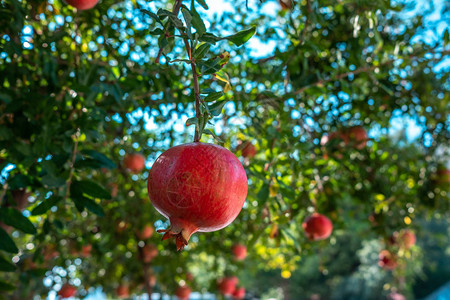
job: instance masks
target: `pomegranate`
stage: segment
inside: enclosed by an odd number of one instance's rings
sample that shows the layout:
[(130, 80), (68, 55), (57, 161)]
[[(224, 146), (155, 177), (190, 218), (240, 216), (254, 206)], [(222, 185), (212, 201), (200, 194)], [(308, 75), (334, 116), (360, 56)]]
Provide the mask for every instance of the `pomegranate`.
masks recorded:
[(189, 299), (189, 297), (191, 293), (191, 289), (188, 286), (184, 285), (186, 286), (182, 286), (178, 287), (176, 291), (175, 290), (175, 295), (181, 300), (185, 300)]
[(245, 288), (243, 287), (239, 287), (237, 288), (236, 288), (232, 295), (233, 299), (238, 300), (242, 300), (245, 296)]
[(387, 250), (382, 250), (379, 254), (379, 258), (378, 265), (383, 268), (388, 270), (392, 270), (396, 268), (397, 266), (397, 260), (396, 256)]
[(397, 239), (400, 245), (406, 249), (408, 249), (415, 245), (416, 241), (416, 237), (415, 233), (409, 230), (402, 230), (398, 235)]
[(395, 292), (391, 292), (388, 296), (387, 299), (390, 300), (406, 300), (406, 297), (403, 295), (399, 293)]
[(353, 126), (346, 131), (343, 138), (346, 145), (351, 145), (360, 150), (364, 148), (366, 146), (368, 138), (368, 135), (365, 129), (361, 126)]
[(81, 249), (81, 256), (84, 257), (90, 257), (92, 248), (92, 245), (90, 244), (86, 245), (83, 245)]
[(73, 286), (67, 283), (65, 283), (58, 292), (57, 295), (61, 297), (61, 299), (70, 298), (75, 296), (77, 292), (77, 289)]
[(139, 239), (143, 240), (148, 239), (153, 235), (154, 231), (153, 227), (150, 225), (146, 225), (142, 230), (137, 232), (137, 235)]
[(314, 214), (305, 219), (304, 223), (302, 225), (306, 233), (306, 236), (311, 240), (322, 240), (327, 238), (331, 235), (333, 228), (332, 222), (325, 216), (317, 213)]
[(125, 157), (124, 162), (124, 166), (133, 173), (138, 173), (142, 171), (144, 169), (145, 165), (145, 157), (142, 155), (138, 153), (133, 153), (135, 154), (130, 154)]
[(247, 250), (246, 246), (245, 246), (241, 244), (237, 244), (232, 247), (232, 249), (233, 253), (236, 260), (240, 261), (245, 259), (247, 255)]
[(152, 244), (146, 244), (142, 249), (142, 259), (145, 263), (149, 263), (151, 261), (158, 255), (158, 251), (156, 246)]
[(221, 294), (225, 295), (226, 296), (231, 296), (234, 292), (238, 283), (238, 281), (237, 277), (233, 276), (231, 277), (226, 277), (219, 280), (218, 288)]
[(171, 224), (170, 229), (157, 231), (165, 233), (162, 240), (175, 237), (178, 250), (182, 250), (188, 243), (190, 236), (196, 232), (208, 232), (220, 230), (230, 224), (237, 216), (242, 208), (246, 198), (248, 186), (245, 170), (235, 155), (225, 148), (213, 144), (197, 143), (190, 143), (171, 148), (163, 153), (155, 162), (149, 173), (148, 186), (149, 198), (156, 210), (169, 219)]
[(124, 284), (117, 286), (116, 293), (118, 298), (129, 298), (129, 287), (126, 285), (122, 285)]
[(242, 156), (249, 159), (254, 157), (257, 153), (255, 145), (254, 146), (251, 142), (247, 141), (247, 142), (242, 143), (239, 148), (241, 149)]
[(85, 10), (93, 8), (98, 2), (98, 0), (66, 0), (67, 3), (72, 6), (80, 10)]

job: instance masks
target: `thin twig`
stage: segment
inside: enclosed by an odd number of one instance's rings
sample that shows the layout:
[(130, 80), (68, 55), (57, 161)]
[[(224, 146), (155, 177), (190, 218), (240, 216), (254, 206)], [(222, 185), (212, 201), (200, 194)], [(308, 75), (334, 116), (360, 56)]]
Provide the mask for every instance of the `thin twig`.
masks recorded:
[(72, 155), (71, 163), (70, 168), (69, 175), (68, 179), (66, 183), (66, 189), (65, 200), (67, 199), (70, 193), (70, 188), (72, 181), (73, 176), (74, 166), (75, 161), (77, 152), (79, 137), (80, 137), (80, 131), (78, 128), (77, 131), (75, 135), (75, 141), (73, 150)]
[[(182, 4), (182, 0), (176, 0), (176, 2), (174, 4), (172, 12), (177, 17)], [(159, 63), (160, 58), (163, 53), (163, 47), (160, 47), (159, 51), (158, 52), (156, 59), (155, 57), (155, 62), (158, 63)], [(167, 38), (168, 36), (168, 31), (169, 27), (167, 24), (167, 27), (166, 26), (164, 34)], [(168, 24), (170, 23), (166, 23)]]
[[(191, 48), (187, 39), (184, 39), (185, 46), (190, 60), (193, 77), (194, 92), (195, 102), (196, 117), (198, 118), (202, 116), (201, 114), (200, 107), (200, 100), (201, 102), (200, 94), (198, 78), (195, 61), (192, 57), (192, 55)], [(194, 138), (194, 142), (199, 142), (201, 138), (199, 124), (196, 128)]]
[(310, 1), (311, 0), (307, 0), (306, 6), (307, 10), (306, 18), (303, 29), (301, 35), (300, 40), (300, 44), (303, 44), (305, 40), (306, 32), (307, 28), (309, 25), (309, 19), (310, 15), (312, 12)]

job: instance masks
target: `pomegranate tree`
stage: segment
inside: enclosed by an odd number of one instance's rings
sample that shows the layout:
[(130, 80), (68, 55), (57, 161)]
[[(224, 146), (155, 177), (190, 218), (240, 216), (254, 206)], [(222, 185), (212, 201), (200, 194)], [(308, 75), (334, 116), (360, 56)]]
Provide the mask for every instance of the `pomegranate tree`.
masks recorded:
[(232, 249), (235, 259), (239, 261), (245, 259), (247, 255), (247, 250), (246, 246), (245, 246), (241, 244), (237, 244), (233, 246)]
[(58, 292), (57, 295), (62, 299), (74, 297), (76, 295), (77, 291), (76, 287), (73, 286), (67, 283), (65, 284), (64, 284)]
[(66, 0), (67, 3), (72, 6), (78, 9), (79, 10), (85, 10), (93, 8), (98, 2), (98, 0)]
[(122, 284), (118, 286), (116, 290), (117, 297), (120, 298), (124, 299), (125, 298), (129, 298), (129, 287), (126, 285)]
[(219, 280), (218, 288), (221, 294), (225, 295), (226, 296), (231, 296), (234, 292), (238, 283), (238, 281), (237, 277), (233, 276), (231, 277), (226, 277)]
[(178, 287), (175, 293), (176, 296), (181, 300), (185, 300), (189, 299), (190, 293), (191, 295), (191, 289), (187, 286), (186, 285)]
[(245, 288), (243, 287), (237, 287), (233, 293), (232, 295), (233, 299), (237, 300), (241, 300), (244, 299), (245, 295)]
[(389, 251), (387, 250), (382, 250), (379, 254), (379, 258), (378, 265), (383, 268), (389, 270), (394, 270), (397, 266), (397, 257)]
[(315, 213), (304, 220), (302, 226), (305, 231), (307, 237), (311, 240), (322, 240), (327, 238), (331, 235), (333, 228), (332, 222), (325, 216), (317, 213)]
[(158, 212), (170, 220), (171, 226), (166, 230), (158, 230), (165, 233), (162, 240), (175, 237), (178, 250), (182, 250), (188, 242), (191, 235), (196, 232), (208, 232), (220, 230), (230, 224), (237, 216), (242, 208), (246, 198), (248, 186), (245, 170), (235, 155), (228, 150), (216, 145), (197, 142), (176, 146), (164, 152), (155, 162), (149, 173), (148, 184), (148, 191), (151, 202)]
[(145, 165), (145, 158), (142, 154), (136, 153), (132, 154), (130, 154), (125, 157), (124, 162), (124, 166), (133, 173), (138, 173), (142, 171), (144, 169)]

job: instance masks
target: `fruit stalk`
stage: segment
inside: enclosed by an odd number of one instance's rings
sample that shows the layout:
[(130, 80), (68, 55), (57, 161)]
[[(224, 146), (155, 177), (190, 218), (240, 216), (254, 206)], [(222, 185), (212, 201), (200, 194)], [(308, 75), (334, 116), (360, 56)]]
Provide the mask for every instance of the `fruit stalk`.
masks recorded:
[[(198, 77), (195, 61), (192, 57), (191, 46), (190, 48), (189, 41), (185, 38), (184, 37), (184, 41), (186, 49), (190, 62), (193, 75), (194, 94), (195, 100), (195, 104), (196, 116), (198, 120), (202, 115), (201, 116), (200, 105), (200, 99), (201, 101), (200, 95)], [(195, 130), (194, 141), (195, 142), (199, 142), (201, 137), (200, 129), (200, 125), (198, 123)]]

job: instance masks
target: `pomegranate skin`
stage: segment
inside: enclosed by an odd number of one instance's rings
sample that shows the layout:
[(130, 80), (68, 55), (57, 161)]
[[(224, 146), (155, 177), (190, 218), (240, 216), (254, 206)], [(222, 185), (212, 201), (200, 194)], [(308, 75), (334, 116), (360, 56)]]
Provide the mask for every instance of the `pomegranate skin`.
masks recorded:
[(230, 296), (234, 293), (236, 289), (236, 285), (238, 284), (238, 278), (234, 276), (230, 277), (227, 277), (223, 278), (219, 281), (218, 288), (221, 294), (222, 294), (225, 296)]
[(232, 295), (233, 299), (237, 300), (241, 300), (244, 299), (245, 295), (245, 288), (243, 287), (240, 287), (236, 288)]
[(145, 157), (142, 155), (138, 153), (133, 153), (135, 154), (130, 154), (125, 157), (124, 160), (124, 164), (127, 169), (136, 174), (142, 171), (145, 167)]
[(394, 270), (397, 266), (397, 260), (396, 256), (387, 250), (382, 250), (379, 254), (379, 258), (378, 265), (384, 269), (390, 270)]
[(72, 6), (80, 10), (85, 10), (93, 8), (98, 2), (98, 0), (66, 0), (67, 3)]
[(247, 255), (247, 250), (246, 246), (245, 246), (241, 244), (236, 244), (232, 247), (232, 251), (234, 256), (236, 260), (240, 261), (245, 259)]
[(189, 287), (185, 286), (182, 286), (178, 287), (175, 293), (178, 299), (182, 300), (186, 300), (190, 298), (189, 297), (191, 293), (191, 289)]
[(322, 240), (327, 238), (331, 235), (333, 228), (332, 222), (325, 216), (314, 212), (314, 214), (305, 219), (304, 223), (302, 225), (309, 240)]
[(58, 292), (57, 295), (61, 297), (61, 299), (70, 298), (75, 296), (77, 292), (77, 289), (73, 286), (69, 284), (65, 283)]
[(191, 235), (196, 232), (208, 232), (220, 230), (230, 224), (237, 216), (241, 210), (246, 199), (248, 187), (246, 174), (242, 165), (235, 155), (225, 148), (216, 145), (203, 143), (191, 143), (173, 147), (163, 153), (155, 162), (149, 173), (148, 186), (149, 197), (156, 210), (171, 221), (171, 228), (158, 232), (166, 232), (162, 240), (172, 237), (176, 238), (178, 250), (182, 250), (187, 243)]

